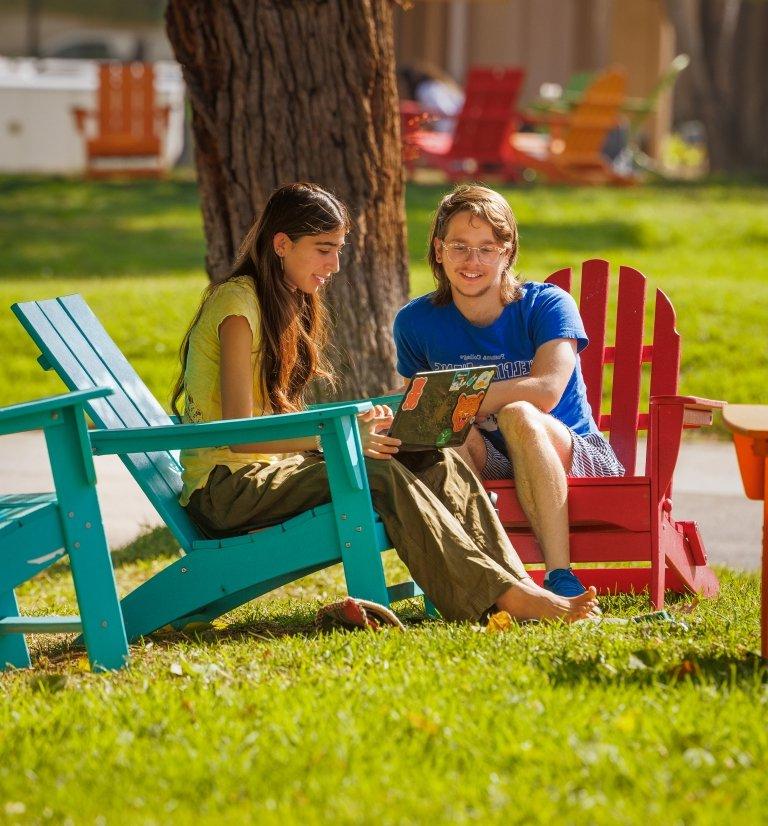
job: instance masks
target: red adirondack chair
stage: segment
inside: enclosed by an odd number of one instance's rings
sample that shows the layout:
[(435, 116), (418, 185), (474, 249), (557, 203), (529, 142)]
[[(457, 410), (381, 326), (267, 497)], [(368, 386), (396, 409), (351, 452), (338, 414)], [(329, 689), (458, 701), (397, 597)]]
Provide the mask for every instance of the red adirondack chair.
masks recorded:
[[(657, 289), (652, 344), (644, 344), (646, 278), (637, 270), (624, 266), (620, 267), (615, 346), (606, 346), (606, 332), (609, 262), (593, 259), (582, 264), (580, 310), (590, 342), (580, 358), (589, 401), (600, 429), (609, 432), (610, 442), (629, 475), (621, 478), (569, 479), (569, 516), (571, 527), (571, 558), (574, 563), (599, 563), (596, 567), (578, 570), (579, 578), (602, 593), (650, 590), (651, 603), (657, 608), (663, 607), (666, 588), (712, 596), (720, 590), (717, 578), (708, 566), (704, 545), (695, 521), (677, 521), (672, 515), (672, 481), (683, 430), (711, 424), (714, 410), (723, 407), (724, 402), (677, 394), (681, 346), (673, 307), (665, 294)], [(500, 518), (525, 564), (544, 561), (518, 501), (513, 480), (486, 481), (486, 488), (497, 492)], [(634, 476), (638, 430), (648, 430), (645, 470), (642, 476)], [(610, 411), (600, 412), (605, 365), (614, 365)], [(642, 363), (650, 364), (650, 398), (648, 412), (640, 412)], [(547, 280), (570, 292), (571, 269), (558, 270)], [(605, 567), (606, 563), (645, 562), (645, 567)], [(532, 571), (534, 578), (541, 582), (544, 571)]]
[[(99, 86), (96, 110), (72, 109), (78, 131), (85, 137), (86, 169), (88, 177), (106, 177), (117, 173), (134, 177), (156, 177), (162, 174), (161, 159), (161, 138), (168, 126), (169, 106), (155, 106), (154, 71), (152, 64), (134, 62), (130, 63), (102, 63), (99, 68)], [(96, 134), (89, 135), (85, 123), (89, 117), (96, 121)]]
[(440, 169), (453, 181), (490, 172), (499, 172), (509, 178), (510, 170), (502, 156), (502, 149), (508, 143), (510, 134), (515, 133), (520, 117), (517, 111), (517, 104), (525, 74), (524, 70), (517, 68), (472, 67), (469, 71), (465, 88), (465, 102), (458, 116), (453, 133), (431, 131), (424, 129), (406, 132), (407, 146), (420, 165)]

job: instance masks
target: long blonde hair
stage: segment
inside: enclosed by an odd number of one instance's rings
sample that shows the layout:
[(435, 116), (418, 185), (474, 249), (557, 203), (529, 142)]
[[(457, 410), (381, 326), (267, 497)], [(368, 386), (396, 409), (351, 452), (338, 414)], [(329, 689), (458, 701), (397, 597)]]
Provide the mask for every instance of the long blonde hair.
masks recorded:
[[(239, 248), (231, 273), (223, 283), (233, 278), (247, 276), (253, 280), (261, 314), (260, 381), (263, 393), (274, 413), (302, 410), (307, 384), (318, 377), (334, 385), (333, 371), (324, 353), (328, 340), (328, 313), (321, 296), (290, 289), (284, 279), (280, 260), (273, 247), (273, 237), (281, 231), (293, 241), (305, 236), (350, 229), (349, 215), (344, 204), (319, 186), (309, 183), (294, 183), (277, 189), (270, 197), (260, 217), (247, 232)], [(191, 332), (199, 319), (207, 300), (222, 284), (214, 284), (205, 291), (201, 304), (182, 341), (180, 349), (180, 371), (172, 389), (171, 408), (179, 416), (178, 403), (184, 392), (184, 380)]]

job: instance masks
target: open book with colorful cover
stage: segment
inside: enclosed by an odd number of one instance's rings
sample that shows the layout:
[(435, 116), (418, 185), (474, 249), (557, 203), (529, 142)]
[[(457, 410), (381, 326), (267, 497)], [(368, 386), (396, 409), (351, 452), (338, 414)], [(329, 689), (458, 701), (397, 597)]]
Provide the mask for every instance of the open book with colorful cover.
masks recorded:
[(401, 440), (400, 450), (410, 451), (459, 446), (465, 441), (487, 390), (495, 374), (495, 367), (480, 366), (418, 373), (412, 377), (388, 434)]

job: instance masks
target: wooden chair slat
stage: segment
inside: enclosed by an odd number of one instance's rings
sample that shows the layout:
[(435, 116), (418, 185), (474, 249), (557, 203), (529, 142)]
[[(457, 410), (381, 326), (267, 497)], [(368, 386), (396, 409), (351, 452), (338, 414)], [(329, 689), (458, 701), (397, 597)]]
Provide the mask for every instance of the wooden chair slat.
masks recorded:
[[(92, 388), (94, 383), (60, 333), (51, 323), (41, 307), (44, 302), (27, 302), (13, 310), (27, 329), (43, 355), (43, 360), (47, 361), (48, 353), (52, 354), (55, 360), (62, 365), (62, 370), (57, 373), (69, 390), (83, 390)], [(89, 411), (98, 418), (99, 423), (110, 420), (114, 415), (105, 398), (91, 400), (88, 406)]]
[[(651, 363), (653, 359), (653, 345), (643, 345), (641, 355), (641, 363)], [(615, 359), (615, 347), (609, 346), (604, 348), (604, 357), (603, 364), (613, 364)]]
[(599, 421), (601, 407), (606, 330), (609, 265), (605, 260), (593, 259), (583, 263), (582, 272), (580, 303), (580, 312), (589, 341), (588, 347), (582, 352), (580, 357), (583, 376), (587, 390), (587, 397), (595, 419)]
[(638, 421), (641, 379), (641, 358), (643, 345), (646, 280), (637, 270), (622, 266), (620, 271), (616, 329), (616, 340), (611, 407), (611, 419), (610, 442), (617, 456), (629, 473), (634, 472), (637, 444)]
[[(665, 395), (678, 395), (679, 375), (681, 359), (681, 345), (680, 336), (675, 327), (676, 319), (674, 308), (666, 294), (658, 288), (656, 294), (653, 339), (653, 348), (657, 355), (651, 366), (650, 397)], [(649, 441), (646, 446), (646, 474), (649, 466), (651, 446)]]
[(546, 279), (546, 283), (550, 283), (554, 284), (567, 292), (571, 293), (572, 273), (571, 269), (569, 266), (568, 268), (564, 268), (553, 273)]
[[(56, 364), (57, 370), (70, 389), (88, 389), (99, 386), (111, 388), (114, 392), (110, 397), (89, 402), (89, 413), (98, 426), (106, 428), (138, 427), (171, 423), (170, 417), (165, 413), (84, 302), (78, 297), (69, 297), (66, 306), (58, 299), (25, 303), (14, 310), (19, 317), (29, 319), (25, 326), (46, 358)], [(180, 467), (176, 451), (131, 454), (124, 457), (126, 466), (183, 548), (188, 551), (201, 535), (177, 500), (181, 489)]]
[[(608, 413), (603, 413), (600, 417), (600, 421), (599, 425), (600, 429), (606, 432), (610, 432), (612, 429), (612, 414)], [(646, 411), (638, 414), (637, 421), (637, 430), (639, 431), (648, 429), (649, 421), (649, 415)], [(629, 474), (631, 469), (626, 469)]]
[(116, 384), (123, 388), (139, 414), (142, 424), (157, 425), (171, 424), (171, 420), (168, 414), (149, 390), (111, 338), (93, 312), (80, 295), (63, 296), (59, 302), (81, 333), (83, 339), (91, 344), (96, 353), (100, 354), (100, 359), (108, 368)]

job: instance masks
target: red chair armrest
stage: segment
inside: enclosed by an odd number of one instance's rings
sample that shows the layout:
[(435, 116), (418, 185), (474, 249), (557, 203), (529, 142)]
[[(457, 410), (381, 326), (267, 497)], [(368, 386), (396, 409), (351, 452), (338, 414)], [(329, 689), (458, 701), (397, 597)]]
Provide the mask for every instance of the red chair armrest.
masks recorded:
[(691, 396), (671, 396), (660, 395), (651, 397), (648, 434), (650, 454), (650, 475), (654, 476), (655, 486), (661, 496), (668, 490), (679, 452), (683, 428), (695, 428), (711, 425), (714, 411), (723, 408), (726, 402)]
[(709, 409), (714, 410), (723, 408), (728, 402), (719, 400), (715, 400), (692, 396), (672, 396), (659, 395), (650, 397), (650, 404), (682, 404), (687, 407), (695, 409)]
[(662, 405), (679, 406), (683, 408), (683, 428), (693, 428), (712, 425), (713, 415), (715, 410), (722, 409), (727, 403), (723, 401), (708, 399), (700, 397), (688, 396), (666, 396), (660, 395), (651, 397), (650, 401), (651, 409)]

